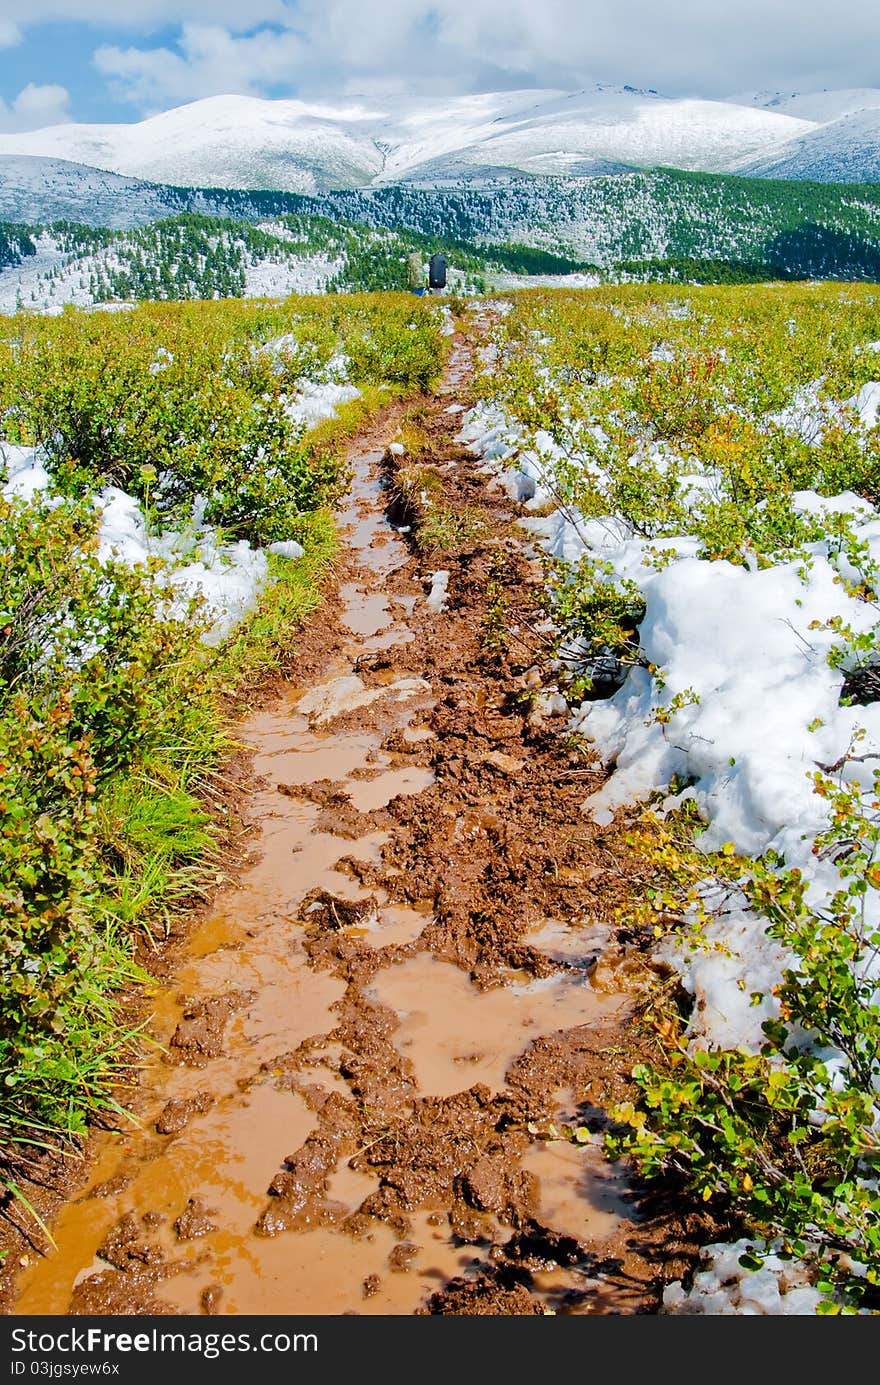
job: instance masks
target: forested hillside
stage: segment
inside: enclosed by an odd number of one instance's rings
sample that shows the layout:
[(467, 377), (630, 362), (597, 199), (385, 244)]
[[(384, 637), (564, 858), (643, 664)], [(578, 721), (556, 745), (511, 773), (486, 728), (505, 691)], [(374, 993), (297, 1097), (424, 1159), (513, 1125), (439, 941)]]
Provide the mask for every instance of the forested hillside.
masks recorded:
[(450, 288), (468, 292), (511, 286), (521, 276), (594, 275), (594, 279), (715, 283), (807, 278), (877, 281), (880, 276), (880, 187), (774, 182), (666, 170), (587, 179), (517, 179), (473, 189), (432, 190), (395, 186), (314, 197), (224, 190), (196, 195), (203, 208), (206, 197), (215, 214), (186, 212), (119, 231), (90, 224), (85, 206), (82, 221), (56, 220), (40, 225), (0, 222), (0, 310), (55, 310), (69, 302), (79, 305), (138, 300), (277, 296), (297, 292), (403, 289), (406, 257), (415, 249), (426, 262), (433, 250), (444, 249), (450, 261)]
[[(875, 241), (880, 230), (880, 187), (760, 180), (663, 170), (589, 179), (523, 179), (481, 189), (432, 190), (392, 187), (320, 198), (321, 210), (376, 226), (408, 227), (433, 235), (440, 231), (473, 241), (524, 240), (607, 268), (628, 260), (694, 258), (755, 262), (796, 273), (813, 274), (816, 259), (842, 277), (869, 277), (859, 272), (865, 245)], [(827, 252), (829, 230), (838, 234), (831, 257)]]
[(501, 274), (566, 274), (592, 266), (541, 249), (520, 245), (483, 247), (449, 238), (374, 228), (314, 215), (290, 214), (256, 225), (245, 220), (184, 214), (124, 232), (63, 221), (39, 228), (0, 223), (0, 254), (8, 272), (0, 278), (0, 310), (56, 311), (69, 302), (77, 306), (130, 301), (241, 297), (285, 296), (293, 292), (392, 290), (405, 288), (406, 257), (415, 250), (425, 263), (436, 249), (446, 250), (450, 267), (450, 287), (467, 292), (484, 290), (489, 280)]

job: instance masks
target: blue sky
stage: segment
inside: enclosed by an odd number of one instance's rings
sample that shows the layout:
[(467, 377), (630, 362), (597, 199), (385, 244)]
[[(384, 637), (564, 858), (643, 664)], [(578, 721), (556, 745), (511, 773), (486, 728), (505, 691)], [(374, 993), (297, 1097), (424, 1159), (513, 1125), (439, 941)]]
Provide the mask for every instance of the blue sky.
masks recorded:
[(670, 95), (722, 96), (753, 89), (794, 90), (880, 85), (880, 7), (875, 0), (841, 0), (830, 10), (824, 0), (523, 0), (219, 0), (0, 0), (0, 129), (27, 129), (63, 120), (128, 120), (199, 97), (230, 92), (268, 96), (330, 97), (340, 94), (412, 91), (434, 94), (532, 86), (580, 87), (599, 81), (655, 88)]
[[(93, 64), (93, 54), (98, 46), (130, 43), (132, 36), (129, 30), (102, 26), (98, 28), (79, 22), (69, 21), (48, 23), (24, 29), (21, 40), (16, 46), (0, 49), (0, 95), (9, 106), (26, 84), (64, 86), (69, 93), (71, 114), (83, 121), (131, 120), (136, 112), (111, 94), (106, 81), (100, 80)], [(177, 26), (166, 26), (154, 35), (157, 43), (173, 43)]]
[[(152, 103), (141, 99), (133, 80), (127, 92), (122, 81), (100, 68), (95, 56), (108, 50), (181, 53), (182, 25), (165, 23), (146, 31), (141, 27), (115, 26), (71, 20), (51, 21), (20, 29), (21, 38), (15, 45), (0, 49), (0, 96), (9, 107), (27, 84), (64, 86), (68, 94), (67, 110), (74, 119), (87, 122), (134, 120)], [(271, 96), (292, 95), (292, 82), (258, 80), (257, 94)], [(277, 26), (261, 25), (256, 32), (279, 35)], [(198, 88), (198, 79), (193, 75), (193, 96), (207, 94)], [(120, 0), (119, 11), (125, 10), (124, 0)], [(188, 99), (183, 90), (179, 99)], [(159, 98), (158, 106), (167, 104)]]

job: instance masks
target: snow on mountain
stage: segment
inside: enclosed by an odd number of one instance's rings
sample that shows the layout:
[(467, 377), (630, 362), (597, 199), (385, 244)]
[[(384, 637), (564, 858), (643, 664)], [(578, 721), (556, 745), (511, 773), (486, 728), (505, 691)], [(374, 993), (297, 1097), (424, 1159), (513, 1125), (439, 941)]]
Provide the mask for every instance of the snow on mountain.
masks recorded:
[[(397, 96), (385, 99), (341, 98), (322, 105), (234, 96), (204, 99), (131, 125), (65, 125), (24, 133), (0, 133), (0, 219), (41, 225), (64, 219), (125, 229), (182, 212), (253, 217), (260, 207), (240, 204), (244, 190), (315, 197), (379, 196), (390, 187), (486, 191), (500, 197), (505, 187), (543, 181), (598, 180), (654, 167), (817, 181), (880, 181), (880, 89), (811, 93), (750, 92), (724, 101), (666, 98), (653, 91), (597, 86), (582, 91), (528, 90), (436, 99)], [(263, 210), (274, 214), (290, 208), (269, 204)], [(457, 233), (480, 239), (473, 227)]]
[(37, 156), (78, 163), (139, 179), (196, 187), (264, 188), (306, 193), (409, 179), (429, 166), (437, 179), (450, 161), (461, 171), (471, 168), (511, 169), (533, 174), (577, 173), (597, 162), (645, 167), (660, 164), (718, 172), (745, 158), (768, 154), (815, 129), (815, 123), (800, 116), (732, 102), (670, 99), (651, 91), (598, 86), (579, 92), (532, 90), (429, 99), (397, 97), (379, 102), (345, 97), (325, 105), (237, 96), (213, 97), (184, 105), (134, 124), (106, 125), (67, 124), (24, 133), (0, 134), (0, 154)]
[(828, 90), (806, 94), (797, 92), (787, 94), (778, 92), (759, 91), (727, 98), (737, 104), (750, 105), (822, 124), (826, 124), (863, 111), (880, 108), (880, 88), (857, 88), (856, 89)]
[(876, 106), (843, 116), (795, 140), (774, 153), (742, 164), (735, 172), (773, 178), (811, 180), (823, 182), (880, 182), (880, 93), (876, 93), (878, 100)]
[[(459, 147), (458, 158), (465, 163), (479, 162), (538, 175), (580, 173), (585, 162), (603, 161), (625, 163), (635, 168), (662, 165), (721, 172), (748, 150), (764, 152), (813, 128), (809, 121), (720, 102), (697, 100), (673, 100), (651, 93), (612, 89), (598, 89), (580, 93), (556, 94), (526, 110), (519, 110), (494, 118), (490, 124), (474, 132), (477, 137)], [(403, 163), (408, 173), (420, 152), (405, 144), (396, 158), (389, 158), (384, 177), (393, 177)]]
[(184, 186), (269, 188), (311, 194), (328, 187), (358, 186), (370, 181), (382, 171), (382, 154), (365, 126), (377, 114), (362, 106), (317, 107), (297, 101), (267, 101), (239, 96), (209, 98), (181, 106), (134, 124), (62, 125), (26, 133), (0, 136), (0, 153), (36, 155), (85, 164), (132, 177)]
[(200, 197), (176, 195), (176, 190), (64, 160), (23, 155), (0, 155), (0, 219), (34, 224), (62, 220), (84, 221), (116, 229), (141, 224), (185, 210), (212, 210), (206, 198), (204, 207), (197, 206)]

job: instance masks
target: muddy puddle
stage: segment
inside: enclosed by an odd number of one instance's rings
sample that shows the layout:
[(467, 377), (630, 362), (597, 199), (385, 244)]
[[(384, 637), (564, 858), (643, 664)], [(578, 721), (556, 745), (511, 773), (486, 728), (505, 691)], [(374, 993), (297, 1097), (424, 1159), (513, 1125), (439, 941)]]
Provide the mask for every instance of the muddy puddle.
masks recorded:
[[(481, 1255), (474, 1247), (451, 1245), (447, 1228), (434, 1226), (428, 1213), (414, 1216), (409, 1237), (403, 1242), (391, 1228), (378, 1221), (366, 1236), (355, 1238), (323, 1227), (297, 1234), (295, 1249), (280, 1240), (259, 1244), (254, 1254), (218, 1254), (212, 1265), (213, 1281), (223, 1292), (219, 1311), (238, 1314), (311, 1313), (413, 1314), (429, 1292), (439, 1289), (452, 1277), (473, 1272), (486, 1261), (486, 1248)], [(204, 1273), (183, 1271), (160, 1290), (162, 1300), (183, 1313), (199, 1313), (204, 1289)]]
[[(466, 1297), (470, 1285), (491, 1281), (502, 1246), (517, 1235), (518, 1273), (542, 1311), (603, 1312), (593, 1253), (629, 1216), (625, 1187), (594, 1145), (532, 1139), (506, 1110), (510, 1067), (535, 1044), (608, 1020), (623, 1002), (591, 985), (589, 962), (595, 939), (553, 919), (532, 930), (530, 943), (559, 967), (549, 976), (511, 969), (503, 984), (480, 988), (463, 967), (434, 954), (425, 940), (436, 926), (432, 900), (397, 896), (382, 856), (396, 827), (388, 809), (432, 792), (439, 749), (429, 720), (437, 697), (417, 658), (407, 665), (419, 629), (444, 618), (426, 611), (426, 583), (402, 537), (387, 521), (378, 451), (355, 457), (351, 490), (338, 516), (343, 542), (354, 556), (354, 574), (341, 588), (340, 636), (314, 686), (290, 688), (277, 706), (253, 715), (239, 731), (252, 752), (256, 785), (248, 812), (256, 827), (250, 863), (195, 924), (172, 986), (156, 989), (151, 1030), (159, 1045), (145, 1067), (135, 1125), (96, 1137), (96, 1159), (85, 1189), (63, 1209), (52, 1228), (57, 1247), (24, 1271), (16, 1313), (411, 1314), (453, 1282)], [(497, 749), (487, 757), (495, 772), (522, 772), (522, 762)], [(457, 346), (446, 393), (454, 392), (469, 363)], [(567, 1251), (546, 1252), (562, 1238)]]
[(380, 971), (368, 993), (395, 1012), (399, 1021), (394, 1037), (395, 1047), (413, 1063), (420, 1093), (433, 1096), (448, 1096), (481, 1082), (494, 1091), (502, 1089), (510, 1064), (533, 1039), (590, 1022), (619, 1005), (619, 998), (600, 996), (582, 977), (563, 974), (480, 991), (459, 967), (424, 953)]

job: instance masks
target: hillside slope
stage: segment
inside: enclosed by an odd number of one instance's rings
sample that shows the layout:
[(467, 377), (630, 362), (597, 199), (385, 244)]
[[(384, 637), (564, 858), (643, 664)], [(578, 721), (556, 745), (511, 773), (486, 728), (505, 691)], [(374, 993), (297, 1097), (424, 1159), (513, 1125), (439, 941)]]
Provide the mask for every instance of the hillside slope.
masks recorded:
[(779, 147), (815, 129), (815, 123), (794, 115), (731, 102), (673, 99), (648, 91), (597, 85), (584, 91), (528, 90), (446, 98), (398, 97), (374, 102), (358, 97), (330, 99), (323, 105), (239, 96), (211, 96), (130, 124), (87, 125), (71, 123), (29, 132), (0, 134), (0, 154), (38, 156), (75, 162), (140, 179), (190, 186), (270, 189), (309, 193), (419, 177), (445, 181), (453, 170), (502, 170), (542, 175), (581, 174), (607, 165), (670, 166), (721, 171), (744, 159), (774, 154)]
[(211, 212), (216, 208), (211, 197), (196, 189), (182, 189), (123, 176), (65, 160), (27, 155), (0, 155), (0, 219), (35, 224), (66, 220), (99, 226), (126, 228), (144, 224), (182, 211)]
[(374, 226), (404, 227), (435, 235), (443, 233), (470, 241), (524, 241), (605, 267), (622, 260), (683, 256), (758, 261), (774, 263), (773, 253), (780, 237), (818, 227), (871, 243), (880, 233), (880, 187), (831, 187), (801, 182), (780, 182), (659, 170), (593, 179), (513, 180), (488, 189), (426, 190), (402, 187), (333, 194), (313, 201), (314, 209)]
[(771, 156), (765, 156), (744, 165), (742, 171), (766, 178), (798, 179), (805, 178), (828, 182), (880, 182), (880, 108), (873, 107), (844, 115), (840, 118), (787, 144)]
[(96, 172), (83, 166), (20, 156), (0, 157), (0, 220), (40, 227), (62, 220), (87, 226), (129, 229), (185, 212), (259, 223), (290, 215), (316, 216), (443, 239), (490, 244), (517, 241), (572, 259), (604, 266), (629, 259), (693, 256), (727, 260), (764, 259), (776, 237), (817, 227), (870, 242), (878, 238), (880, 187), (864, 184), (843, 185), (688, 173), (670, 169), (586, 178), (500, 178), (484, 185), (419, 187), (411, 183), (306, 196), (265, 190), (175, 188)]
[[(214, 215), (186, 213), (127, 229), (83, 225), (67, 219), (35, 226), (0, 222), (0, 311), (59, 311), (68, 303), (81, 306), (149, 298), (280, 297), (289, 293), (404, 288), (406, 255), (416, 249), (425, 263), (435, 248), (447, 250), (452, 288), (470, 291), (579, 276), (582, 283), (627, 278), (699, 282), (791, 278), (828, 278), (880, 281), (880, 189), (774, 182), (662, 171), (591, 180), (518, 180), (487, 189), (428, 190), (402, 186), (307, 198), (275, 193), (193, 193), (192, 202), (209, 202)], [(150, 206), (156, 205), (162, 189), (148, 189)]]

